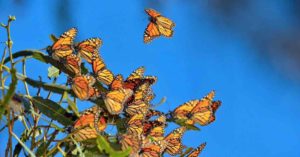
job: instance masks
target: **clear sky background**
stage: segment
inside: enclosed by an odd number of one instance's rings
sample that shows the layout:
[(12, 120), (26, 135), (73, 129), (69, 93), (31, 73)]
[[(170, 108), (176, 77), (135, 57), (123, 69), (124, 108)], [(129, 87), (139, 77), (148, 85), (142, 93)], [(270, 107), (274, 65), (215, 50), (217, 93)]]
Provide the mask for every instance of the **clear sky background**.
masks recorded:
[[(30, 1), (19, 0), (0, 0), (0, 22), (6, 22), (8, 15), (15, 15), (17, 19), (12, 25), (12, 36), (14, 43), (14, 51), (26, 49), (41, 49), (51, 44), (49, 34), (59, 35), (71, 27), (77, 27), (79, 31), (76, 41), (80, 41), (90, 37), (101, 37), (104, 43), (101, 49), (101, 54), (109, 68), (115, 73), (119, 73), (126, 76), (136, 68), (142, 65), (146, 67), (146, 74), (158, 76), (158, 83), (153, 87), (157, 97), (153, 103), (157, 103), (165, 96), (168, 100), (158, 108), (164, 111), (168, 111), (189, 100), (202, 97), (212, 90), (216, 90), (216, 99), (220, 99), (223, 103), (216, 115), (217, 119), (214, 123), (206, 127), (202, 127), (200, 132), (190, 131), (185, 134), (184, 141), (185, 145), (195, 147), (203, 142), (207, 142), (207, 148), (202, 152), (202, 157), (272, 157), (276, 156), (299, 157), (300, 153), (300, 52), (300, 3), (293, 0), (225, 0), (128, 0), (91, 1), (67, 0)], [(160, 38), (147, 45), (143, 43), (143, 32), (148, 23), (148, 17), (144, 12), (144, 8), (154, 8), (176, 23), (174, 37), (170, 39)], [(28, 75), (35, 79), (42, 75), (46, 81), (47, 69), (49, 65), (42, 64), (32, 60), (28, 65)], [(7, 137), (1, 133), (0, 138), (1, 145), (0, 150), (3, 155)], [(5, 31), (0, 29), (0, 41), (6, 41)], [(86, 109), (90, 105), (80, 104), (80, 110)], [(171, 125), (167, 132), (177, 126)], [(20, 127), (16, 132), (23, 132)], [(62, 79), (60, 83), (64, 83), (66, 79)]]

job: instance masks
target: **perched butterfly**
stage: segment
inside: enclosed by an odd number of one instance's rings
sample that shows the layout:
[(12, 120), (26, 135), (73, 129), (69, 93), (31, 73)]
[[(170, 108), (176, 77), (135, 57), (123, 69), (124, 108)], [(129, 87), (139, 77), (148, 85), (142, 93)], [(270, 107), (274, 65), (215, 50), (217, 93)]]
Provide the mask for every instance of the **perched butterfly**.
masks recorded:
[(149, 110), (149, 105), (143, 101), (139, 100), (137, 101), (135, 101), (127, 105), (125, 111), (129, 116), (132, 116), (137, 114), (141, 114), (147, 112), (148, 108)]
[(74, 131), (74, 139), (79, 142), (84, 140), (96, 138), (99, 132), (103, 132), (106, 127), (106, 120), (102, 115), (101, 117), (102, 109), (98, 106), (96, 105), (84, 111), (81, 115), (75, 122), (73, 126)]
[(149, 109), (147, 112), (145, 119), (147, 120), (154, 116), (160, 116), (165, 114), (163, 112), (152, 109)]
[(165, 150), (168, 154), (172, 155), (176, 155), (181, 153), (182, 151), (183, 146), (182, 143), (182, 138), (183, 134), (186, 130), (186, 128), (185, 127), (182, 127), (178, 128), (174, 130), (164, 138), (164, 140), (166, 143), (166, 150)]
[(75, 46), (75, 48), (80, 55), (89, 63), (92, 63), (93, 58), (95, 57), (99, 57), (99, 52), (98, 50), (102, 44), (102, 40), (98, 38), (89, 38), (91, 39), (87, 39), (79, 43)]
[(156, 82), (157, 80), (158, 79), (154, 76), (144, 76), (144, 67), (139, 67), (128, 76), (124, 82), (123, 85), (124, 88), (134, 90), (132, 91), (136, 91), (139, 87), (145, 83), (149, 83), (150, 86)]
[(106, 67), (105, 63), (104, 63), (102, 58), (100, 56), (94, 57), (93, 56), (91, 63), (92, 61), (92, 68), (94, 73), (95, 73), (97, 80), (105, 84), (106, 85), (110, 85), (112, 82), (114, 78), (113, 74), (110, 70), (109, 71)]
[(202, 144), (191, 152), (187, 157), (198, 157), (204, 148), (205, 148), (206, 144), (207, 143), (202, 143)]
[(146, 142), (146, 144), (143, 144), (143, 146), (139, 153), (140, 157), (160, 157), (165, 147), (161, 141), (153, 141), (149, 142)]
[(153, 121), (148, 121), (144, 122), (143, 132), (145, 136), (151, 139), (152, 140), (157, 141), (161, 141), (165, 138), (164, 137), (166, 122), (166, 117), (163, 115), (162, 115), (155, 120)]
[(73, 41), (77, 33), (77, 29), (76, 28), (72, 28), (67, 31), (63, 33), (53, 45), (47, 48), (47, 51), (51, 54), (53, 59), (58, 60), (62, 59), (67, 56), (71, 55), (73, 52)]
[(209, 121), (209, 123), (210, 123), (214, 122), (216, 118), (215, 115), (215, 114), (217, 110), (221, 105), (222, 102), (220, 101), (213, 101), (211, 106), (213, 114), (212, 115)]
[(73, 91), (78, 98), (82, 100), (86, 100), (90, 98), (93, 99), (100, 96), (100, 92), (95, 88), (93, 86), (95, 82), (95, 79), (92, 77), (88, 75), (84, 75), (82, 76), (77, 76), (72, 79), (71, 83), (71, 87)]
[(121, 149), (123, 150), (127, 150), (130, 146), (131, 150), (130, 156), (138, 156), (138, 153), (141, 147), (142, 143), (142, 138), (143, 137), (132, 134), (127, 134), (129, 133), (125, 134), (124, 134), (119, 137), (119, 142), (121, 145)]
[(64, 59), (64, 64), (66, 68), (75, 74), (75, 76), (77, 76), (81, 75), (81, 58), (74, 54), (71, 54), (67, 56)]
[(123, 110), (125, 102), (127, 101), (129, 97), (131, 97), (133, 93), (132, 90), (128, 89), (126, 89), (120, 88), (122, 89), (118, 89), (110, 91), (104, 96), (104, 100), (106, 107), (110, 114), (116, 115), (117, 114), (121, 113)]
[(144, 120), (145, 115), (143, 114), (137, 114), (133, 116), (132, 116), (127, 123), (127, 131), (128, 133), (136, 135), (141, 136), (143, 132), (143, 128)]
[(162, 35), (166, 37), (172, 37), (173, 33), (173, 31), (172, 29), (175, 25), (176, 24), (169, 19), (163, 16), (159, 13), (156, 11), (152, 9), (145, 9), (146, 13), (150, 16), (150, 22), (145, 30), (144, 35), (144, 42), (147, 43), (151, 42), (153, 39)]
[[(213, 112), (212, 106), (213, 102), (212, 100), (215, 94), (215, 92), (213, 91), (206, 96), (200, 100), (194, 100), (187, 102), (180, 106), (175, 109), (172, 114), (175, 119), (182, 120), (186, 123), (184, 124), (194, 125), (194, 123), (198, 123), (203, 126), (204, 126), (210, 123), (215, 119), (214, 116), (215, 111), (214, 110)], [(215, 110), (218, 108), (216, 106), (216, 108)]]

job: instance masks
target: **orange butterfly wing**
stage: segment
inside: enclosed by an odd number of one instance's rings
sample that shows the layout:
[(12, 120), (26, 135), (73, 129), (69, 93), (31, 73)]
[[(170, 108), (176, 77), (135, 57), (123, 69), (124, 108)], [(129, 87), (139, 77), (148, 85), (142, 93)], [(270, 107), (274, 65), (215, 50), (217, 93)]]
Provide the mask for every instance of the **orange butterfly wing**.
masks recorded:
[(91, 63), (92, 61), (92, 67), (93, 71), (96, 75), (97, 80), (107, 85), (110, 85), (112, 82), (114, 78), (113, 73), (109, 70), (107, 69), (105, 64), (102, 58), (100, 56), (98, 57), (93, 57)]
[(152, 41), (155, 38), (160, 36), (162, 34), (159, 31), (158, 27), (155, 23), (151, 22), (150, 22), (146, 28), (144, 32), (144, 43), (148, 43)]
[(128, 100), (128, 98), (132, 96), (133, 93), (132, 90), (128, 89), (124, 89), (123, 88), (119, 89), (110, 91), (105, 95), (104, 100), (106, 107), (109, 112), (114, 115), (118, 114), (122, 112), (124, 107), (124, 103)]
[(71, 28), (71, 29), (63, 33), (60, 37), (52, 46), (50, 51), (51, 51), (53, 59), (59, 60), (67, 56), (68, 56), (73, 53), (73, 41), (77, 33), (77, 29), (75, 28)]
[(72, 54), (68, 56), (67, 56), (65, 60), (65, 64), (66, 68), (73, 72), (75, 75), (76, 76), (82, 75), (81, 74), (81, 58), (75, 55), (76, 54)]
[(91, 90), (90, 92), (90, 90), (94, 84), (95, 83), (95, 79), (94, 78), (90, 76), (85, 75), (83, 76), (78, 76), (72, 79), (72, 82), (71, 87), (73, 91), (78, 98), (82, 100), (87, 100), (89, 98)]
[(206, 145), (206, 143), (204, 143), (202, 144), (191, 152), (187, 157), (198, 157), (205, 147)]
[(76, 120), (73, 126), (74, 130), (74, 139), (79, 142), (82, 141), (90, 139), (96, 138), (98, 134), (97, 132), (101, 132), (104, 131), (107, 125), (106, 124), (106, 120), (105, 118), (100, 116), (99, 114), (102, 112), (101, 108), (96, 105), (96, 106), (93, 107), (84, 111), (80, 117)]
[(99, 48), (102, 44), (102, 40), (98, 38), (91, 38), (86, 40), (85, 40), (80, 43), (75, 47), (79, 54), (90, 63), (92, 62), (92, 58), (96, 56), (97, 58), (99, 55), (98, 48), (99, 50)]
[(179, 128), (178, 128), (174, 130), (169, 134), (166, 136), (164, 140), (165, 140), (167, 144), (166, 145), (166, 152), (171, 155), (176, 155), (181, 153), (182, 151), (183, 146), (182, 143), (182, 137), (184, 133), (186, 130), (186, 128), (185, 127), (181, 127)]

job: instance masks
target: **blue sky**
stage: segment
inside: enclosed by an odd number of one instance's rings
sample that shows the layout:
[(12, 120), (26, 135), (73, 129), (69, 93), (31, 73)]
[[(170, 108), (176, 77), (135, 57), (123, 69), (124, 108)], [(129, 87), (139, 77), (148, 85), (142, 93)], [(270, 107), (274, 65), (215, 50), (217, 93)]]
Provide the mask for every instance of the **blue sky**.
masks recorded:
[[(166, 112), (191, 99), (201, 98), (211, 90), (216, 90), (216, 99), (222, 100), (223, 103), (216, 115), (217, 121), (206, 127), (202, 127), (200, 132), (187, 132), (183, 139), (186, 145), (195, 147), (203, 142), (207, 142), (207, 146), (202, 155), (206, 157), (225, 156), (239, 157), (262, 156), (267, 157), (283, 155), (293, 157), (300, 157), (300, 127), (299, 123), (300, 113), (300, 84), (298, 74), (300, 69), (292, 65), (297, 63), (286, 45), (281, 46), (278, 38), (286, 38), (290, 35), (298, 33), (296, 29), (299, 23), (291, 10), (292, 4), (287, 1), (254, 0), (250, 4), (245, 0), (239, 2), (231, 1), (234, 5), (224, 9), (218, 9), (220, 0), (208, 1), (182, 1), (176, 0), (172, 1), (146, 0), (101, 1), (93, 0), (89, 2), (83, 1), (38, 1), (34, 0), (29, 3), (24, 1), (1, 1), (0, 2), (0, 21), (5, 22), (8, 15), (15, 15), (17, 19), (12, 26), (12, 36), (14, 43), (14, 51), (33, 48), (40, 49), (52, 44), (48, 35), (52, 33), (58, 35), (71, 27), (77, 27), (79, 31), (76, 41), (80, 41), (90, 37), (101, 37), (104, 43), (100, 51), (109, 69), (126, 76), (137, 67), (146, 66), (146, 74), (158, 76), (158, 83), (153, 87), (157, 97), (153, 103), (158, 103), (163, 96), (168, 100), (158, 108)], [(156, 39), (150, 44), (144, 44), (142, 40), (144, 30), (148, 22), (147, 16), (144, 12), (144, 8), (154, 8), (176, 23), (174, 37), (170, 39), (162, 38)], [(28, 75), (37, 80), (39, 76), (46, 76), (48, 66), (34, 61), (28, 63)], [(6, 40), (3, 28), (0, 32), (0, 41)], [(297, 45), (298, 40), (291, 40), (290, 45)], [(84, 110), (88, 105), (81, 104), (79, 109)], [(168, 131), (176, 127), (172, 125)], [(289, 30), (296, 30), (291, 34)], [(5, 137), (0, 140), (6, 142)], [(0, 148), (2, 153), (5, 148)]]

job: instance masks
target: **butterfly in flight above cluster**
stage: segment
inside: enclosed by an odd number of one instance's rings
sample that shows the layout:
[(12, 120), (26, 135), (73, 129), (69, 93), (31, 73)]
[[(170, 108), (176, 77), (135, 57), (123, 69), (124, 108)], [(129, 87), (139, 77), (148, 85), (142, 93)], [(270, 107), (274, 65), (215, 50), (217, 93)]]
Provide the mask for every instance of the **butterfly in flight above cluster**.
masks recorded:
[(145, 30), (144, 35), (144, 43), (148, 43), (152, 41), (153, 39), (162, 35), (163, 36), (168, 37), (172, 37), (173, 33), (173, 31), (172, 29), (175, 25), (175, 23), (169, 19), (163, 16), (158, 12), (153, 9), (146, 9), (145, 11), (150, 17), (150, 22)]

